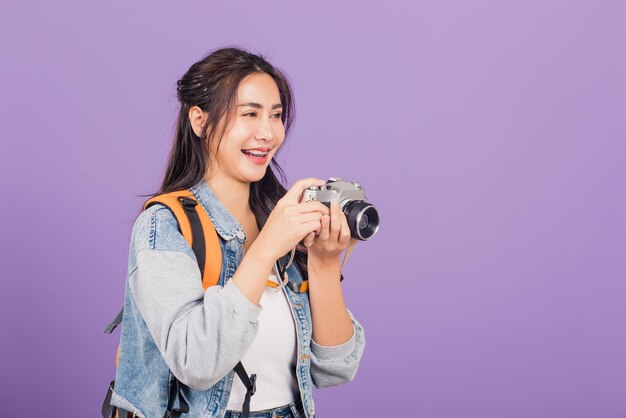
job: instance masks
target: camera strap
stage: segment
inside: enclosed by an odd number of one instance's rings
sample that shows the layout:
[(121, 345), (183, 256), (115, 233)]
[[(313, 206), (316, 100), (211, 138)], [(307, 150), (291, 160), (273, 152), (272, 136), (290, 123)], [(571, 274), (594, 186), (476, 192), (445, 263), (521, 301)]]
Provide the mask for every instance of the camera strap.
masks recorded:
[(341, 275), (345, 264), (356, 244), (357, 243), (354, 243), (348, 246), (344, 257), (341, 264), (340, 271), (340, 273)]
[(296, 247), (291, 249), (291, 255), (289, 261), (284, 267), (280, 268), (280, 264), (277, 259), (273, 267), (280, 283), (275, 290), (277, 292), (281, 290), (284, 286), (288, 284), (289, 280), (288, 274), (286, 270), (291, 265), (295, 255)]
[[(288, 274), (286, 270), (291, 265), (295, 255), (296, 249), (294, 246), (291, 251), (291, 255), (289, 261), (284, 267), (280, 267), (280, 262), (276, 261), (273, 267), (274, 270), (280, 283), (275, 290), (278, 291), (288, 284), (289, 280)], [(342, 260), (340, 268), (340, 272), (341, 280), (343, 280), (343, 276), (342, 272), (348, 259), (356, 244), (356, 242), (351, 244), (347, 247), (346, 252)]]

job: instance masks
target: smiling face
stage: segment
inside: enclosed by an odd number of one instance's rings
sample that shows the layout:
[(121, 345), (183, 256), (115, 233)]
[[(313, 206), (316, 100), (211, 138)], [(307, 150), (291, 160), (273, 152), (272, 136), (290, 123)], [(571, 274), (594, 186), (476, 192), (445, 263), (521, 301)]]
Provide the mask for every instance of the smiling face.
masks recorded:
[[(269, 163), (284, 141), (285, 135), (285, 129), (281, 119), (282, 107), (278, 88), (272, 77), (265, 73), (253, 73), (242, 80), (238, 88), (236, 106), (231, 111), (231, 120), (217, 150), (218, 139), (211, 142), (210, 171), (209, 177), (227, 177), (236, 181), (249, 183), (261, 180), (264, 176)], [(217, 151), (217, 162), (214, 158)]]

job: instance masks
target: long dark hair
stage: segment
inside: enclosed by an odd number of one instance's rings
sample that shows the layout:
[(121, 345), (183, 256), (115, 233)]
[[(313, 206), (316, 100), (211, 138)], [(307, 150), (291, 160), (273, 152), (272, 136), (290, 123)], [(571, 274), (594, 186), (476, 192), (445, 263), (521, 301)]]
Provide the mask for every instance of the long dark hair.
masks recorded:
[[(151, 198), (160, 194), (187, 189), (201, 181), (209, 168), (210, 143), (218, 139), (217, 151), (231, 117), (231, 110), (236, 104), (238, 87), (241, 81), (247, 76), (254, 73), (265, 73), (272, 77), (277, 85), (283, 109), (281, 116), (285, 129), (285, 141), (292, 128), (295, 117), (295, 105), (293, 100), (291, 84), (285, 74), (268, 62), (262, 55), (253, 53), (238, 47), (228, 47), (215, 50), (193, 64), (177, 83), (177, 97), (180, 105), (173, 142), (162, 184), (157, 192), (140, 196)], [(285, 173), (273, 157), (262, 179), (250, 185), (249, 203), (261, 229), (278, 200), (284, 196), (286, 190), (276, 176), (271, 166), (275, 167), (283, 183), (287, 183)], [(193, 131), (189, 118), (189, 109), (194, 106), (200, 107), (208, 116), (200, 138)], [(304, 278), (307, 278), (307, 249), (300, 243), (297, 247), (294, 259)]]

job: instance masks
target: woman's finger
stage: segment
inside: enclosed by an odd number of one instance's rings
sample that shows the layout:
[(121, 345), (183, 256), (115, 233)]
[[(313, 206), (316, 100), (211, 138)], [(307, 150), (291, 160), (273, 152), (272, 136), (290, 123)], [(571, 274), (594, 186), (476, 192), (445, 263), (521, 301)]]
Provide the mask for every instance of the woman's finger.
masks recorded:
[(329, 239), (330, 232), (329, 230), (330, 220), (330, 216), (328, 215), (323, 215), (321, 219), (321, 229), (319, 235), (319, 239), (324, 240), (324, 241)]
[(316, 232), (317, 235), (321, 229), (321, 221), (312, 221), (304, 223), (301, 227), (302, 235), (305, 236), (312, 232)]
[(323, 214), (329, 214), (330, 210), (327, 206), (322, 203), (318, 201), (309, 201), (311, 202), (301, 203), (295, 206), (295, 210), (300, 213), (313, 212), (319, 212)]
[(295, 182), (282, 198), (286, 202), (290, 204), (299, 203), (302, 197), (303, 191), (309, 187), (314, 186), (321, 186), (327, 183), (323, 180), (311, 177), (310, 178), (301, 179)]
[(330, 220), (330, 225), (329, 240), (336, 242), (339, 236), (339, 232), (341, 228), (341, 220), (339, 206), (337, 201), (333, 200), (331, 203), (330, 213), (331, 211)]
[(320, 221), (323, 215), (316, 211), (317, 212), (310, 212), (297, 215), (292, 218), (295, 220), (299, 223), (304, 223), (317, 220), (318, 221)]
[(303, 241), (304, 246), (308, 248), (311, 244), (312, 245), (315, 239), (315, 232), (312, 232), (308, 234)]
[(350, 241), (351, 236), (351, 232), (348, 224), (347, 219), (344, 213), (340, 212), (341, 222), (341, 228), (339, 238), (339, 243), (341, 247), (347, 247)]

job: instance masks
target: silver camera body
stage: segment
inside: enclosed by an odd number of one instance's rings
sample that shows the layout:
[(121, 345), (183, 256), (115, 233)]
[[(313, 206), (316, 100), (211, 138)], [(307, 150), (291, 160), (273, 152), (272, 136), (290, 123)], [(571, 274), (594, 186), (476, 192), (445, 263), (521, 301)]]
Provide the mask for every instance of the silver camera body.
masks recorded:
[(340, 210), (346, 215), (350, 229), (352, 238), (364, 241), (369, 239), (375, 235), (379, 228), (379, 213), (375, 206), (367, 202), (364, 190), (358, 182), (345, 181), (338, 177), (330, 177), (324, 186), (313, 186), (304, 190), (302, 202), (314, 201), (318, 201), (330, 208), (330, 202), (334, 200), (338, 202)]

